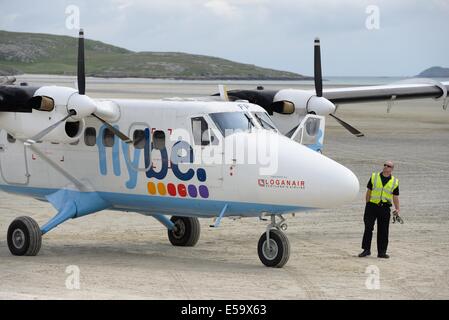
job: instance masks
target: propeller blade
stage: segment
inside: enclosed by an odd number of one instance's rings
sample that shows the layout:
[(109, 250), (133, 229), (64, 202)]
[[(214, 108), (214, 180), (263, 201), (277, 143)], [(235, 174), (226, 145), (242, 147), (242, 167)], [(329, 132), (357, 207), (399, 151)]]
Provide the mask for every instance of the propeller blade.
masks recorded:
[(320, 46), (320, 42), (319, 38), (316, 38), (314, 44), (314, 76), (315, 86), (316, 96), (318, 97), (322, 97), (323, 86), (322, 83), (322, 74), (321, 61)]
[(126, 143), (129, 144), (133, 142), (130, 138), (114, 127), (106, 121), (104, 120), (100, 117), (93, 113), (92, 114), (92, 115), (106, 125), (115, 135)]
[(229, 97), (227, 91), (227, 89), (225, 85), (219, 85), (219, 90), (221, 99), (224, 101), (229, 101)]
[(78, 91), (80, 95), (84, 95), (85, 93), (85, 67), (84, 46), (84, 33), (83, 29), (80, 29), (79, 33), (78, 50), (78, 64), (77, 75)]
[(68, 118), (76, 114), (75, 110), (70, 110), (68, 115), (63, 118), (62, 119), (43, 130), (31, 138), (28, 139), (24, 142), (25, 146), (29, 146), (34, 144), (38, 141), (39, 141), (45, 136), (61, 124), (65, 122)]
[(351, 133), (356, 136), (359, 137), (363, 137), (364, 135), (363, 133), (358, 130), (342, 120), (336, 116), (332, 114), (328, 114), (332, 117), (338, 122), (346, 129)]

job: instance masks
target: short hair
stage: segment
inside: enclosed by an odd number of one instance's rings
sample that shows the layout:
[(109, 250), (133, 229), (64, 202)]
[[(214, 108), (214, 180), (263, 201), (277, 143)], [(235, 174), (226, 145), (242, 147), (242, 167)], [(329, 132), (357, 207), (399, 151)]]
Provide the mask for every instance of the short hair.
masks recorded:
[(384, 162), (385, 164), (390, 163), (393, 168), (394, 168), (394, 162), (392, 160), (388, 160)]

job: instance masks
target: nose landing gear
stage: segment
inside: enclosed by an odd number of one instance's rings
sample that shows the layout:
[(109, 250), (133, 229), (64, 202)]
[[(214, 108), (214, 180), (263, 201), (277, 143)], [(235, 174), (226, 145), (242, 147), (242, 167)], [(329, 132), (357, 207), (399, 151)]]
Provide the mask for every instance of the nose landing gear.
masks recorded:
[(273, 267), (280, 268), (284, 266), (287, 262), (289, 258), (290, 254), (290, 245), (287, 236), (281, 231), (285, 231), (287, 229), (287, 225), (284, 218), (280, 216), (281, 221), (276, 222), (276, 216), (271, 214), (271, 223), (267, 227), (266, 231), (261, 236), (258, 243), (258, 252), (259, 258), (264, 265), (268, 267)]

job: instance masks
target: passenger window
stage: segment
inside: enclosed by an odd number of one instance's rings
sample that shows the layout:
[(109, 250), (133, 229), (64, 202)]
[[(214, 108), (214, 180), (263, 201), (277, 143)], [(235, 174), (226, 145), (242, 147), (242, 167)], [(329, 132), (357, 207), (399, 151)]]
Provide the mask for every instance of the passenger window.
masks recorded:
[(195, 144), (196, 145), (198, 145), (205, 146), (210, 144), (209, 132), (207, 123), (203, 117), (195, 117), (197, 118), (192, 118), (192, 131)]
[(146, 141), (145, 132), (144, 130), (135, 130), (133, 134), (133, 143), (135, 148), (138, 149), (143, 149), (145, 146)]
[(165, 147), (165, 135), (164, 131), (159, 130), (155, 130), (153, 134), (153, 145), (155, 149), (160, 150), (164, 149)]
[(88, 146), (95, 146), (96, 142), (96, 129), (92, 127), (88, 127), (85, 129), (84, 140), (85, 144)]
[(15, 143), (16, 141), (16, 140), (12, 135), (8, 133), (7, 136), (7, 141), (10, 143)]
[(107, 128), (105, 130), (104, 128), (103, 139), (103, 145), (106, 147), (112, 147), (114, 144), (114, 140), (115, 136), (113, 131)]

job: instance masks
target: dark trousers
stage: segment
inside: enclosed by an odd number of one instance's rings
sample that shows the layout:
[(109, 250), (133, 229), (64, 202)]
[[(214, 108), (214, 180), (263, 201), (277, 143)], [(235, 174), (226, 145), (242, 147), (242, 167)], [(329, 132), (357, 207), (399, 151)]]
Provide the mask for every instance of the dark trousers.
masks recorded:
[(390, 213), (390, 207), (386, 206), (379, 206), (373, 203), (368, 202), (365, 207), (364, 218), (365, 229), (363, 237), (362, 245), (362, 249), (367, 250), (371, 250), (371, 242), (373, 233), (374, 225), (377, 219), (377, 248), (379, 254), (383, 254), (387, 252), (389, 231)]

